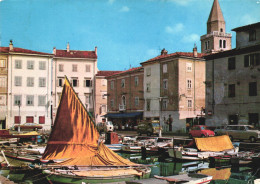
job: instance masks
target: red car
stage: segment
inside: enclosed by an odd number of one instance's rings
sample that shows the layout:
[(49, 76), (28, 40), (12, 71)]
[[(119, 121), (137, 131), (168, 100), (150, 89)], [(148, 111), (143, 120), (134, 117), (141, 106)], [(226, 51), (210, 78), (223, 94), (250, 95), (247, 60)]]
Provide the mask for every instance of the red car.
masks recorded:
[(203, 125), (196, 125), (194, 126), (193, 126), (189, 132), (189, 136), (190, 138), (195, 137), (206, 137), (213, 136), (215, 135), (214, 131), (210, 130), (207, 126)]

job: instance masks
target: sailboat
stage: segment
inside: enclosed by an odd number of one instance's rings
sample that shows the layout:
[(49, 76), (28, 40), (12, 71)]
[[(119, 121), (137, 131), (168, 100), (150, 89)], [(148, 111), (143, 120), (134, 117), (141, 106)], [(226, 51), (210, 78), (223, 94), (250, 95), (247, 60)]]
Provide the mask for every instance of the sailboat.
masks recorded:
[(136, 178), (145, 178), (149, 177), (151, 170), (149, 167), (134, 163), (118, 155), (103, 144), (99, 139), (99, 134), (95, 125), (91, 117), (78, 97), (69, 82), (67, 78), (65, 78), (63, 89), (54, 124), (45, 150), (42, 157), (43, 160), (63, 160), (60, 162), (54, 162), (56, 163), (46, 165), (43, 171), (46, 175), (47, 179), (54, 183), (99, 183), (116, 182), (130, 180)]

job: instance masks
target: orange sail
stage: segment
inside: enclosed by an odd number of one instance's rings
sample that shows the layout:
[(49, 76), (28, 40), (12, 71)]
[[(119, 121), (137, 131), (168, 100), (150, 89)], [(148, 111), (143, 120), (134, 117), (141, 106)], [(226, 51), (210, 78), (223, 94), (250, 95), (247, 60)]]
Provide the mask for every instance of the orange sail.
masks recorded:
[(102, 143), (98, 143), (99, 134), (94, 124), (87, 111), (74, 91), (66, 77), (59, 106), (57, 112), (57, 114), (51, 134), (48, 141), (47, 146), (43, 155), (41, 159), (47, 159), (51, 160), (56, 159), (66, 159), (66, 161), (59, 163), (62, 165), (137, 165), (128, 160), (123, 158), (108, 148)]

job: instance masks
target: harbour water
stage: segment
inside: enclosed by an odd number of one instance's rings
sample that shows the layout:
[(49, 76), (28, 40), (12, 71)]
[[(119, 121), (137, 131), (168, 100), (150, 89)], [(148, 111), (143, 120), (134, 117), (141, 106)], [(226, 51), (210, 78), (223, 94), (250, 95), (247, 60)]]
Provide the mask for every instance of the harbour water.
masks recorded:
[[(152, 169), (150, 178), (155, 176), (153, 175), (165, 176), (169, 176), (187, 173), (202, 173), (206, 174), (213, 175), (213, 179), (210, 184), (220, 184), (224, 183), (231, 184), (254, 184), (254, 180), (260, 177), (260, 168), (240, 167), (233, 167), (226, 165), (222, 165), (212, 166), (207, 162), (183, 162), (185, 163), (175, 162), (169, 158), (164, 159), (157, 156), (151, 156), (144, 158), (139, 154), (120, 154), (124, 157), (127, 158), (136, 163), (149, 165)], [(0, 174), (4, 176), (10, 180), (16, 183), (25, 184), (47, 184), (49, 183), (46, 179), (45, 175), (42, 174), (41, 170), (4, 170), (0, 170)], [(16, 160), (8, 159), (13, 164), (19, 165), (25, 164)]]

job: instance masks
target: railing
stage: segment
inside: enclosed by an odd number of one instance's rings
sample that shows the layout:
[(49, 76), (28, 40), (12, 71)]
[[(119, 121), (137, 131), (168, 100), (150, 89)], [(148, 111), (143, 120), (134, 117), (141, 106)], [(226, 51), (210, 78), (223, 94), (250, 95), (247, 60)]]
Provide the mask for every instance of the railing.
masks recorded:
[(230, 33), (225, 33), (217, 31), (213, 31), (212, 33), (201, 36), (201, 40), (202, 39), (212, 36), (221, 36), (230, 37), (233, 35)]
[(119, 111), (125, 111), (126, 109), (126, 105), (123, 105), (119, 104)]

